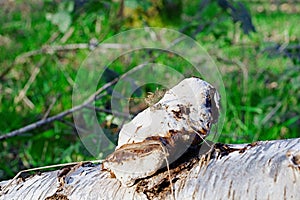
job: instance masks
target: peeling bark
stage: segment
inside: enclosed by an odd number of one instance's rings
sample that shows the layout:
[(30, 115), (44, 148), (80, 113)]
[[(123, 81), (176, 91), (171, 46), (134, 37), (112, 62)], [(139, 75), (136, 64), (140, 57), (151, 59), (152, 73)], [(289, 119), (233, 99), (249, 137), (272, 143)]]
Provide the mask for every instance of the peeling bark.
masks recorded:
[[(196, 149), (189, 149), (187, 153), (174, 163), (170, 165), (169, 171), (165, 168), (160, 170), (152, 176), (137, 180), (135, 184), (131, 187), (127, 187), (123, 185), (107, 171), (103, 171), (100, 164), (96, 165), (90, 164), (84, 164), (60, 170), (38, 174), (24, 179), (15, 179), (12, 184), (5, 188), (9, 181), (0, 182), (1, 192), (0, 200), (9, 199), (127, 199), (221, 199), (300, 199), (300, 168), (299, 161), (300, 139), (290, 139), (288, 140), (283, 140), (260, 142), (248, 145), (224, 145), (218, 144), (210, 151), (204, 154), (200, 152), (204, 148)], [(173, 187), (173, 192), (171, 192), (171, 184)], [(170, 177), (172, 181), (170, 185)]]

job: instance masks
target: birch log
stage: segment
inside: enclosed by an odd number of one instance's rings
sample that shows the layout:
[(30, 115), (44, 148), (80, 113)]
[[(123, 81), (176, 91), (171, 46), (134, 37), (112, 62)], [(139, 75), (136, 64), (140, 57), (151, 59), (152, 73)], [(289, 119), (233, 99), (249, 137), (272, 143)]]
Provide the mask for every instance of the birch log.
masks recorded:
[(89, 163), (81, 164), (71, 167), (66, 167), (60, 170), (38, 174), (25, 178), (19, 178), (0, 182), (0, 199), (119, 199), (240, 199), (300, 199), (300, 139), (296, 139), (261, 142), (251, 144), (237, 145), (214, 144), (211, 148), (207, 142), (203, 142), (204, 138), (209, 134), (211, 125), (217, 121), (219, 108), (219, 95), (213, 86), (197, 78), (190, 78), (184, 80), (168, 91), (160, 101), (138, 115), (121, 129), (117, 150), (102, 163), (97, 165)]
[[(300, 199), (300, 178), (299, 161), (300, 139), (283, 140), (260, 142), (249, 145), (231, 145), (226, 148), (217, 148), (209, 154), (203, 155), (199, 157), (193, 156), (188, 160), (170, 169), (170, 171), (162, 170), (150, 177), (138, 181), (133, 187), (127, 187), (121, 184), (121, 182), (111, 176), (109, 172), (101, 170), (101, 165), (80, 165), (70, 168), (38, 174), (29, 177), (23, 180), (21, 179), (14, 180), (8, 188), (3, 189), (10, 181), (0, 182), (1, 192), (0, 200), (13, 199), (106, 199), (192, 199)], [(172, 194), (168, 177), (170, 173), (172, 178), (173, 194)], [(210, 160), (207, 155), (211, 156)]]

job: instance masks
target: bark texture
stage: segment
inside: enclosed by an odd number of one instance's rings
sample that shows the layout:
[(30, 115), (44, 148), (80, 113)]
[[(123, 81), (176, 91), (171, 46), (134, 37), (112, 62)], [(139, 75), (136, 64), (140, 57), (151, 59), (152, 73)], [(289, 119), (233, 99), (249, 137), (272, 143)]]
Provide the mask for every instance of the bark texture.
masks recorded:
[(207, 153), (203, 154), (203, 148), (190, 150), (180, 159), (176, 162), (170, 165), (169, 171), (165, 168), (160, 170), (150, 177), (147, 177), (137, 181), (132, 187), (127, 187), (123, 185), (116, 179), (111, 177), (110, 173), (101, 169), (101, 164), (96, 165), (90, 164), (84, 164), (55, 171), (47, 172), (31, 176), (24, 179), (19, 178), (15, 180), (8, 185), (9, 181), (0, 182), (0, 200), (9, 199), (127, 199), (227, 199), (300, 199), (300, 139), (290, 139), (288, 140), (283, 140), (260, 142), (247, 145), (215, 145), (214, 149)]

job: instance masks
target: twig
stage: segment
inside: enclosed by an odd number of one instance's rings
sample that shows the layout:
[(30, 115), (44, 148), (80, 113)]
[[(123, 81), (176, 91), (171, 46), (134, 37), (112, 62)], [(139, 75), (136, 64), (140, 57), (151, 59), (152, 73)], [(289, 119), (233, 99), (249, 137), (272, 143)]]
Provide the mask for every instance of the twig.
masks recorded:
[(49, 115), (49, 114), (57, 100), (57, 97), (53, 97), (55, 98), (52, 98), (51, 103), (49, 107), (44, 115), (42, 119), (46, 119)]
[(34, 109), (35, 106), (30, 99), (26, 96), (24, 96), (23, 101), (30, 109)]
[(71, 127), (75, 130), (77, 129), (78, 130), (85, 133), (89, 133), (87, 129), (86, 131), (85, 129), (75, 125), (74, 123), (68, 121), (63, 119), (59, 119), (58, 121), (60, 121), (60, 122), (65, 124)]
[(273, 117), (280, 108), (282, 106), (282, 102), (278, 102), (274, 108), (262, 119), (261, 124), (264, 125)]
[(70, 27), (70, 28), (64, 35), (60, 40), (61, 43), (65, 43), (72, 35), (74, 32), (75, 28), (74, 27)]
[(88, 48), (88, 44), (86, 43), (80, 43), (76, 44), (58, 45), (51, 45), (53, 46), (47, 45), (44, 46), (40, 49), (34, 50), (26, 52), (16, 57), (16, 63), (22, 63), (26, 58), (34, 56), (40, 54), (52, 54), (58, 51), (74, 50), (81, 49), (86, 49)]
[(60, 119), (68, 115), (84, 108), (95, 100), (100, 93), (104, 91), (109, 87), (115, 84), (120, 79), (122, 79), (131, 73), (141, 69), (147, 65), (141, 65), (125, 73), (121, 76), (116, 78), (110, 82), (105, 84), (100, 88), (86, 100), (86, 101), (79, 105), (75, 106), (72, 108), (62, 112), (54, 116), (44, 119), (38, 121), (21, 128), (5, 134), (4, 135), (0, 135), (0, 141), (5, 140), (5, 139), (20, 135), (26, 132), (30, 131), (39, 127)]
[(3, 80), (4, 78), (14, 66), (12, 63), (11, 65), (4, 70), (0, 75), (0, 80)]
[[(44, 46), (40, 49), (27, 52), (22, 54), (17, 57), (15, 62), (18, 63), (22, 63), (26, 58), (34, 56), (40, 54), (53, 54), (58, 51), (65, 51), (83, 49), (87, 49), (91, 46), (90, 45), (89, 43), (78, 43), (74, 44), (58, 45), (46, 45)], [(109, 43), (105, 44), (102, 44), (98, 47), (101, 48), (108, 49), (112, 49), (129, 48), (129, 45), (125, 45), (113, 43)]]
[(34, 68), (32, 73), (29, 79), (22, 90), (20, 91), (18, 96), (14, 99), (14, 103), (16, 104), (20, 102), (26, 95), (26, 94), (32, 83), (33, 83), (37, 76), (40, 71), (40, 68), (44, 63), (46, 59), (44, 57), (35, 68)]
[(54, 116), (44, 119), (38, 121), (16, 130), (0, 136), (0, 141), (1, 141), (8, 138), (23, 134), (24, 133), (32, 130), (44, 125), (60, 119), (76, 111), (80, 110), (92, 102), (98, 94), (99, 94), (107, 88), (117, 82), (118, 78), (117, 78), (112, 81), (106, 84), (102, 87), (98, 89), (95, 93), (90, 96), (89, 99), (84, 102), (84, 103), (74, 107), (68, 110), (62, 112)]

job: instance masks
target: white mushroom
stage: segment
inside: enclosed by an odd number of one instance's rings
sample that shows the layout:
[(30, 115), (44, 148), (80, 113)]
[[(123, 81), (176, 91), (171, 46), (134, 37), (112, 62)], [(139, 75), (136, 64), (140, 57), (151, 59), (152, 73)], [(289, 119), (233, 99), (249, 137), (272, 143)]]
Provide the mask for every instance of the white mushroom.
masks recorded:
[(181, 155), (182, 155), (191, 144), (200, 141), (206, 137), (210, 130), (212, 123), (216, 123), (219, 115), (219, 95), (214, 87), (208, 83), (198, 78), (193, 77), (185, 79), (171, 89), (167, 91), (161, 100), (155, 104), (140, 113), (130, 122), (124, 125), (121, 130), (119, 136), (118, 145), (115, 152), (108, 156), (103, 165), (104, 168), (110, 171), (124, 184), (128, 186), (132, 185), (136, 179), (140, 179), (152, 175), (159, 169), (165, 166), (166, 160), (170, 163), (177, 159)]
[(168, 137), (170, 130), (177, 131), (181, 131), (183, 130), (192, 132), (197, 130), (203, 138), (208, 134), (212, 123), (218, 117), (219, 101), (219, 95), (216, 91), (215, 88), (206, 82), (198, 78), (192, 77), (183, 80), (177, 85), (165, 93), (164, 97), (158, 102), (137, 115), (132, 121), (124, 125), (120, 132), (117, 149), (126, 144), (135, 143), (144, 141), (148, 137), (155, 136)]

